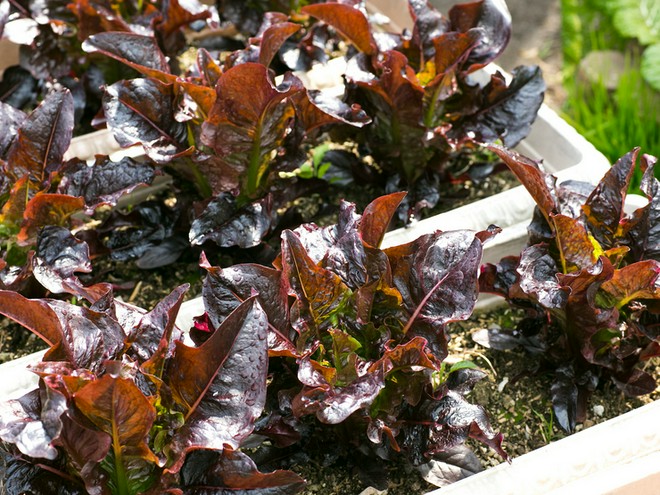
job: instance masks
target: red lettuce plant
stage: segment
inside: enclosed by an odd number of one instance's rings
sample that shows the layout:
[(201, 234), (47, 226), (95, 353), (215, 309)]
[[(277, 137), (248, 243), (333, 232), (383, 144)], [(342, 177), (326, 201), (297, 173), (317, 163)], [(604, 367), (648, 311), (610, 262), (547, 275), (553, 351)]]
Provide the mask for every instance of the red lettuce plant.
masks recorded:
[(479, 164), (490, 172), (494, 164), (484, 165), (480, 159), (467, 159), (483, 143), (500, 141), (511, 148), (526, 136), (542, 102), (545, 87), (538, 67), (517, 67), (510, 82), (499, 72), (489, 76), (477, 72), (498, 57), (507, 45), (511, 30), (511, 18), (504, 1), (482, 0), (454, 6), (447, 16), (442, 15), (425, 0), (409, 0), (409, 8), (414, 24), (412, 34), (379, 33), (372, 27), (364, 13), (347, 2), (315, 4), (302, 8), (302, 12), (328, 23), (343, 35), (359, 53), (349, 58), (346, 76), (350, 88), (349, 101), (360, 104), (374, 121), (354, 137), (382, 170), (390, 188), (411, 191), (409, 213), (416, 214), (423, 206), (432, 206), (438, 201), (437, 186), (439, 181), (456, 180), (468, 170), (470, 164)]
[(90, 132), (90, 125), (100, 109), (102, 93), (101, 86), (132, 75), (121, 64), (89, 57), (81, 50), (81, 42), (91, 35), (108, 31), (118, 31), (131, 33), (152, 34), (158, 41), (159, 46), (176, 67), (176, 56), (188, 46), (183, 29), (203, 29), (212, 15), (212, 9), (196, 1), (157, 1), (75, 0), (71, 2), (20, 2), (3, 0), (2, 4), (7, 16), (0, 15), (0, 34), (21, 45), (20, 64), (5, 71), (0, 86), (0, 100), (22, 109), (32, 109), (55, 83), (69, 88), (74, 96), (76, 131)]
[(307, 426), (314, 416), (322, 426), (321, 435), (340, 430), (350, 433), (343, 441), (372, 449), (386, 457), (401, 450), (417, 465), (464, 442), (469, 436), (485, 443), (507, 458), (501, 447), (502, 436), (493, 432), (483, 408), (469, 403), (464, 396), (486, 374), (475, 369), (446, 370), (447, 324), (470, 316), (477, 296), (477, 277), (483, 244), (496, 230), (476, 233), (468, 231), (435, 232), (410, 243), (382, 250), (378, 248), (389, 222), (405, 193), (398, 193), (376, 199), (358, 216), (352, 203), (342, 203), (338, 224), (322, 229), (310, 223), (282, 234), (282, 251), (272, 268), (254, 264), (243, 264), (222, 268), (205, 265), (208, 272), (202, 293), (206, 306), (214, 311), (206, 313), (191, 336), (196, 339), (213, 338), (225, 316), (255, 294), (268, 316), (272, 382), (269, 386), (269, 411), (258, 433), (271, 437), (278, 445), (289, 445), (296, 440), (315, 445)]
[(2, 256), (0, 260), (0, 288), (19, 289), (24, 286), (35, 266), (34, 274), (40, 277), (48, 270), (55, 270), (67, 279), (76, 271), (91, 271), (86, 245), (75, 239), (68, 230), (77, 223), (71, 218), (74, 213), (83, 211), (92, 212), (101, 204), (114, 204), (121, 195), (140, 184), (152, 182), (154, 171), (150, 165), (138, 163), (128, 158), (116, 163), (100, 155), (92, 166), (75, 159), (65, 163), (62, 158), (72, 138), (74, 103), (69, 90), (61, 89), (50, 93), (36, 109), (28, 115), (0, 101), (0, 121), (4, 132), (0, 139), (0, 165), (2, 169), (0, 176), (0, 239), (2, 243)]
[(492, 345), (518, 343), (540, 354), (555, 369), (555, 379), (551, 389), (554, 412), (562, 428), (571, 432), (583, 416), (587, 397), (603, 379), (610, 378), (626, 395), (643, 395), (656, 389), (655, 380), (638, 365), (642, 362), (660, 354), (660, 308), (657, 303), (660, 298), (660, 183), (654, 178), (653, 169), (656, 159), (647, 155), (640, 157), (643, 176), (641, 188), (649, 203), (627, 215), (624, 209), (627, 190), (638, 159), (639, 149), (635, 149), (620, 159), (594, 188), (588, 184), (570, 181), (557, 185), (554, 177), (542, 171), (536, 162), (501, 147), (491, 146), (517, 176), (537, 203), (535, 217), (529, 227), (530, 245), (519, 256), (504, 258), (498, 265), (488, 265), (480, 277), (481, 290), (501, 294), (513, 305), (527, 308), (528, 318), (520, 327), (525, 329), (515, 336), (501, 335), (488, 339)]
[(250, 247), (256, 245), (272, 228), (277, 211), (284, 208), (304, 190), (319, 186), (315, 181), (300, 182), (280, 179), (280, 172), (296, 170), (305, 160), (307, 155), (300, 149), (312, 142), (323, 126), (339, 123), (359, 127), (369, 121), (360, 109), (315, 91), (308, 91), (296, 76), (288, 72), (277, 86), (268, 71), (268, 66), (281, 44), (292, 32), (290, 23), (273, 18), (274, 23), (262, 36), (271, 43), (260, 45), (255, 62), (248, 61), (228, 68), (219, 66), (206, 50), (200, 50), (195, 70), (189, 77), (181, 78), (171, 73), (153, 38), (122, 33), (103, 33), (89, 37), (82, 47), (89, 52), (99, 52), (119, 60), (142, 73), (146, 77), (118, 82), (107, 87), (103, 104), (108, 125), (122, 146), (142, 145), (150, 158), (174, 171), (196, 185), (199, 195), (208, 202), (192, 226), (189, 238), (194, 245), (212, 239), (222, 246)]
[(164, 494), (179, 495), (241, 493), (251, 494), (296, 493), (303, 485), (301, 478), (290, 472), (260, 473), (249, 457), (237, 450), (251, 431), (265, 404), (268, 356), (266, 315), (254, 297), (246, 300), (225, 318), (221, 328), (201, 346), (188, 346), (174, 323), (187, 287), (181, 285), (149, 312), (113, 300), (111, 291), (91, 298), (88, 308), (50, 299), (27, 299), (14, 292), (0, 290), (0, 312), (31, 330), (50, 346), (42, 361), (30, 368), (39, 376), (38, 388), (17, 399), (4, 402), (0, 408), (0, 436), (2, 443), (4, 493), (73, 494), (107, 495)]

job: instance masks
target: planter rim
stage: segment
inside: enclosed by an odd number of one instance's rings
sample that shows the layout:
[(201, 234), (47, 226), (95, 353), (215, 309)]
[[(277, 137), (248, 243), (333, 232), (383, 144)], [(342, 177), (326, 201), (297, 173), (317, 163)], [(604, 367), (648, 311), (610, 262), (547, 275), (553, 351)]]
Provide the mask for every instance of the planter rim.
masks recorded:
[(525, 495), (562, 495), (584, 493), (591, 495), (656, 495), (660, 476), (660, 401), (655, 401), (617, 417), (593, 426), (513, 459), (511, 464), (503, 463), (447, 486), (430, 492), (426, 495), (519, 495), (523, 486)]

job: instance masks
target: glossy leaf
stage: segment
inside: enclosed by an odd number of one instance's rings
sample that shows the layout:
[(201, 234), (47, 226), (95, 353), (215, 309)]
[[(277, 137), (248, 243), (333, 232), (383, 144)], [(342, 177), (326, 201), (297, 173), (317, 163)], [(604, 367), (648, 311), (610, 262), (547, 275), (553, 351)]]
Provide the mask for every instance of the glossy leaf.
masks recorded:
[(603, 253), (602, 249), (580, 221), (567, 216), (558, 214), (551, 217), (556, 235), (556, 240), (560, 255), (562, 272), (567, 273), (576, 268), (588, 267), (594, 264)]
[(474, 64), (472, 70), (482, 67), (495, 59), (507, 47), (511, 34), (511, 16), (505, 2), (497, 0), (480, 0), (472, 2), (459, 4), (452, 7), (448, 14), (452, 27), (462, 32), (466, 32), (475, 26), (484, 30), (483, 41), (472, 53), (469, 62)]
[(537, 246), (529, 247), (522, 253), (517, 271), (520, 276), (520, 286), (523, 292), (531, 296), (543, 307), (549, 309), (559, 309), (565, 307), (568, 297), (567, 290), (560, 285), (555, 276), (560, 270), (553, 259), (549, 254), (546, 246)]
[(202, 451), (192, 453), (181, 471), (181, 476), (184, 495), (235, 493), (250, 495), (289, 493), (295, 493), (303, 488), (304, 482), (300, 477), (289, 471), (275, 471), (271, 473), (260, 473), (253, 461), (244, 453), (228, 448), (221, 453)]
[(528, 134), (543, 100), (545, 85), (538, 67), (521, 66), (512, 71), (513, 78), (508, 87), (502, 77), (492, 76), (490, 84), (484, 89), (484, 100), (477, 113), (469, 116), (459, 124), (454, 126), (448, 134), (449, 138), (459, 138), (470, 131), (474, 133), (479, 141), (486, 142), (493, 142), (500, 138), (506, 147), (514, 147)]
[(268, 67), (285, 41), (292, 35), (300, 30), (301, 26), (298, 24), (290, 22), (277, 23), (267, 28), (263, 33), (261, 37), (258, 62), (264, 66)]
[(512, 150), (496, 145), (492, 144), (487, 147), (499, 156), (525, 187), (532, 197), (549, 223), (550, 214), (558, 211), (555, 189), (556, 178), (542, 171), (539, 167), (538, 163)]
[(74, 274), (78, 272), (89, 273), (92, 269), (89, 254), (89, 248), (87, 244), (75, 238), (67, 228), (52, 226), (42, 228), (37, 241), (37, 250), (36, 255), (33, 259), (33, 273), (36, 279), (49, 291), (55, 293), (62, 293), (67, 292), (77, 294), (84, 291), (75, 289), (70, 286), (83, 286)]
[[(234, 67), (222, 74), (216, 86), (217, 100), (203, 126), (201, 139), (204, 144), (211, 147), (233, 173), (244, 175), (242, 193), (249, 198), (255, 195), (260, 188), (271, 167), (272, 155), (282, 145), (291, 121), (294, 116), (294, 107), (288, 97), (303, 89), (299, 79), (287, 77), (281, 87), (275, 87), (269, 79), (266, 67), (260, 64), (246, 63)], [(247, 86), (251, 88), (251, 97), (246, 101), (242, 94)]]
[(147, 76), (159, 78), (160, 73), (170, 74), (169, 65), (156, 40), (153, 36), (146, 36), (130, 32), (102, 32), (92, 35), (82, 43), (82, 49), (88, 53), (101, 53), (128, 65)]
[(73, 482), (64, 470), (54, 468), (45, 464), (38, 465), (19, 458), (11, 457), (3, 453), (2, 456), (7, 459), (3, 461), (7, 464), (3, 482), (3, 490), (6, 495), (22, 495), (26, 493), (38, 493), (46, 495), (88, 495), (84, 488)]
[(149, 185), (153, 180), (155, 175), (153, 167), (147, 163), (138, 162), (129, 157), (125, 157), (116, 163), (107, 157), (97, 156), (95, 163), (91, 166), (80, 160), (75, 160), (67, 163), (61, 171), (62, 178), (58, 187), (58, 192), (71, 196), (79, 196), (84, 198), (86, 212), (91, 212), (101, 205), (105, 204), (114, 206), (121, 196), (130, 192), (140, 185)]
[(558, 423), (564, 431), (573, 432), (575, 428), (578, 405), (578, 389), (576, 384), (573, 370), (568, 366), (558, 369), (557, 375), (551, 387), (551, 398), (554, 415)]
[(243, 206), (239, 207), (234, 196), (230, 193), (222, 193), (210, 202), (202, 213), (192, 223), (189, 238), (192, 245), (201, 245), (205, 242), (210, 240), (222, 247), (236, 246), (246, 248), (257, 246), (273, 227), (272, 201), (270, 196)]
[(83, 198), (59, 194), (39, 193), (27, 202), (23, 216), (23, 221), (21, 229), (17, 236), (19, 242), (25, 244), (34, 242), (40, 228), (50, 225), (59, 226), (63, 226), (67, 224), (71, 215), (82, 210), (84, 205)]
[(658, 282), (660, 275), (660, 261), (656, 260), (646, 260), (631, 264), (614, 271), (612, 278), (606, 281), (600, 286), (600, 290), (606, 294), (605, 297), (608, 303), (618, 308), (621, 308), (633, 300), (660, 299), (660, 283)]
[(76, 393), (74, 397), (76, 406), (86, 417), (102, 431), (111, 437), (113, 455), (118, 477), (126, 476), (125, 471), (131, 458), (143, 459), (149, 462), (157, 462), (157, 459), (147, 444), (147, 438), (156, 417), (156, 410), (152, 404), (132, 380), (106, 375), (88, 384)]
[(302, 7), (301, 12), (315, 17), (330, 25), (341, 33), (356, 46), (356, 48), (367, 55), (372, 55), (375, 51), (375, 43), (371, 35), (368, 21), (364, 14), (358, 9), (346, 4), (334, 3), (320, 3)]
[(200, 348), (189, 348), (179, 342), (167, 372), (167, 380), (178, 403), (184, 408), (186, 423), (177, 433), (172, 443), (172, 451), (178, 458), (171, 470), (175, 472), (180, 468), (186, 453), (198, 449), (223, 449), (225, 444), (236, 447), (251, 433), (256, 418), (261, 414), (265, 401), (267, 365), (267, 318), (259, 305), (253, 297), (241, 304), (223, 323)]
[(123, 147), (141, 144), (150, 158), (159, 163), (166, 163), (189, 150), (187, 127), (185, 123), (177, 122), (174, 118), (176, 111), (176, 96), (172, 85), (162, 83), (154, 79), (135, 79), (127, 81), (121, 81), (108, 86), (103, 97), (103, 107), (109, 127), (118, 143)]
[(2, 402), (0, 410), (0, 437), (3, 441), (15, 444), (20, 451), (27, 456), (54, 460), (57, 456), (57, 451), (53, 444), (54, 440), (59, 436), (62, 426), (59, 418), (66, 408), (66, 400), (63, 395), (51, 390), (47, 390), (41, 395), (35, 391), (26, 395), (19, 399)]
[(608, 171), (584, 204), (583, 208), (589, 228), (592, 234), (606, 249), (614, 245), (614, 239), (624, 214), (623, 207), (626, 194), (634, 169), (639, 149), (635, 149), (618, 160)]
[(398, 206), (405, 195), (402, 191), (401, 193), (395, 193), (375, 199), (364, 210), (360, 223), (359, 231), (363, 241), (373, 247), (379, 247)]
[(37, 80), (25, 69), (17, 65), (11, 66), (4, 69), (2, 75), (2, 80), (0, 80), (0, 101), (18, 109), (22, 109), (32, 104), (37, 98), (38, 91), (37, 84)]
[(643, 173), (640, 187), (649, 201), (646, 206), (635, 211), (630, 221), (623, 225), (622, 229), (630, 239), (630, 246), (633, 259), (640, 260), (645, 258), (652, 259), (660, 259), (660, 182), (654, 177), (654, 170), (657, 160), (649, 155), (642, 155), (641, 161)]
[[(177, 287), (174, 291), (161, 301), (148, 313), (144, 315), (128, 335), (128, 340), (131, 344), (131, 347), (141, 362), (149, 361), (161, 348), (165, 351), (173, 351), (173, 342), (181, 338), (180, 332), (175, 326), (175, 321), (186, 293), (189, 288), (188, 283)], [(156, 364), (152, 362), (152, 366)]]
[(493, 449), (504, 459), (509, 459), (502, 447), (503, 436), (493, 431), (484, 409), (480, 406), (468, 403), (460, 393), (450, 390), (444, 396), (433, 405), (432, 417), (436, 424), (432, 430), (429, 441), (428, 455), (432, 455), (437, 452), (445, 451), (458, 445), (469, 436), (484, 443)]
[(269, 323), (277, 329), (284, 329), (288, 324), (287, 299), (288, 298), (281, 271), (255, 264), (241, 264), (222, 269), (218, 267), (207, 267), (208, 274), (205, 279), (202, 293), (207, 311), (213, 327), (217, 328), (231, 312), (243, 302), (253, 296), (254, 291), (259, 303), (267, 314)]
[(409, 10), (414, 23), (413, 38), (422, 49), (425, 61), (433, 59), (434, 51), (433, 41), (450, 30), (450, 23), (449, 19), (433, 8), (428, 0), (409, 0), (408, 5)]
[(69, 90), (54, 91), (25, 119), (20, 127), (16, 138), (9, 149), (7, 155), (7, 171), (15, 180), (27, 176), (37, 184), (42, 184), (48, 181), (50, 173), (57, 171), (61, 167), (63, 155), (69, 146), (73, 130), (73, 100)]
[(15, 292), (2, 290), (0, 293), (0, 313), (9, 318), (19, 323), (39, 337), (49, 346), (54, 346), (62, 341), (62, 330), (56, 314), (46, 302), (42, 300), (30, 300)]
[(26, 118), (24, 113), (13, 106), (0, 101), (0, 127), (5, 130), (0, 137), (0, 159), (5, 159), (8, 151), (21, 125)]
[(290, 231), (285, 231), (283, 235), (282, 250), (283, 272), (290, 285), (290, 295), (296, 297), (298, 302), (297, 309), (303, 321), (315, 328), (327, 325), (327, 321), (340, 306), (348, 290), (338, 275), (317, 265), (306, 253), (297, 235)]

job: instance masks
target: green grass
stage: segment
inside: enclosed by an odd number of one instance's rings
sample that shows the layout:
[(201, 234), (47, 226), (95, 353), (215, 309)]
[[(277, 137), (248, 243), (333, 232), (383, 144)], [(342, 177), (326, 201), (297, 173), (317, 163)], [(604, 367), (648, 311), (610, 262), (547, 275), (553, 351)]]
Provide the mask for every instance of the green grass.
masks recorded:
[[(639, 146), (643, 152), (656, 155), (660, 154), (660, 113), (656, 111), (660, 102), (660, 96), (647, 86), (646, 86), (638, 69), (630, 69), (623, 74), (615, 91), (609, 91), (601, 81), (588, 85), (577, 82), (566, 83), (567, 98), (563, 117), (613, 163), (634, 147)], [(637, 187), (639, 178), (637, 177), (631, 187)]]
[[(613, 163), (633, 148), (639, 146), (644, 153), (660, 156), (660, 113), (656, 110), (660, 105), (660, 94), (645, 83), (640, 72), (638, 50), (635, 44), (620, 37), (613, 28), (613, 19), (609, 18), (605, 0), (562, 0), (562, 48), (564, 60), (564, 85), (568, 95), (562, 116)], [(602, 81), (588, 82), (582, 81), (578, 76), (579, 61), (588, 53), (597, 50), (618, 50), (625, 54), (626, 66), (615, 90), (608, 90)], [(640, 176), (633, 178), (632, 190), (637, 188)], [(656, 171), (656, 175), (660, 176), (660, 171)]]

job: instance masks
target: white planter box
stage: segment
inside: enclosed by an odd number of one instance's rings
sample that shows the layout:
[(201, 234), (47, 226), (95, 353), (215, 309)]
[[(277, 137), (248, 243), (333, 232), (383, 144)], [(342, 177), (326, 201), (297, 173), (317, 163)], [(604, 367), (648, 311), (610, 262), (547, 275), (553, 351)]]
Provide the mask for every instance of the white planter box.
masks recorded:
[(426, 495), (573, 495), (658, 495), (660, 489), (660, 400), (637, 409), (572, 435), (514, 459), (511, 464), (504, 463), (432, 492)]

